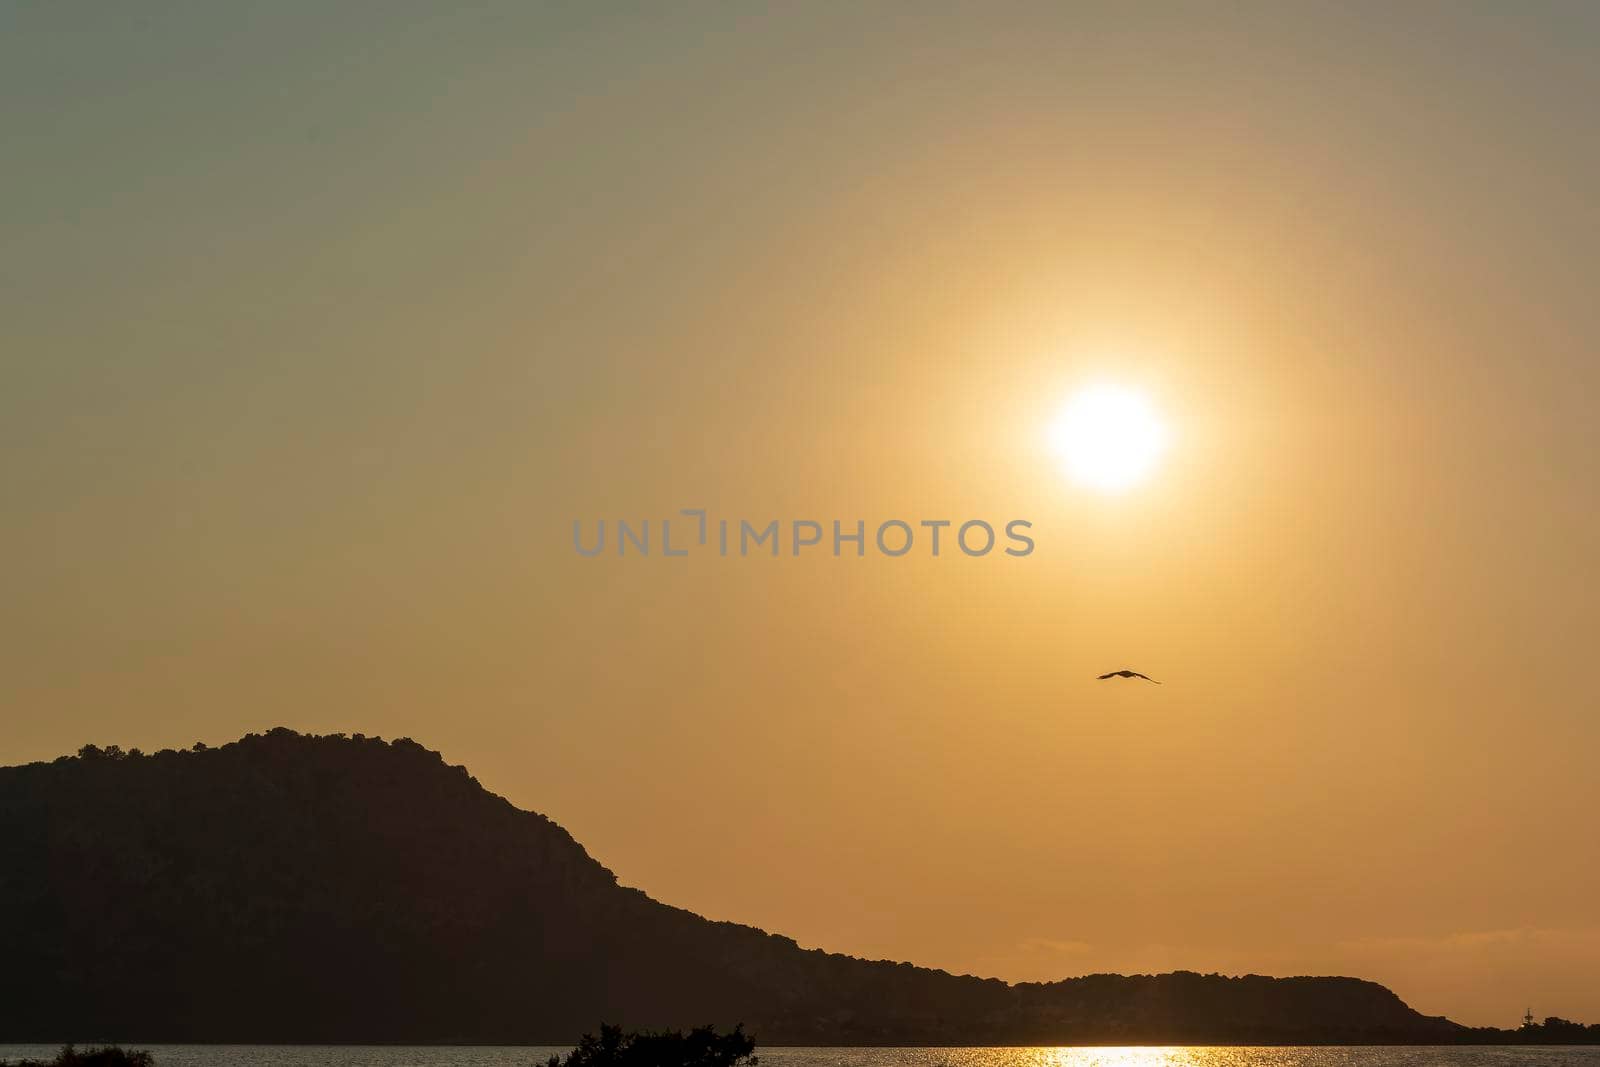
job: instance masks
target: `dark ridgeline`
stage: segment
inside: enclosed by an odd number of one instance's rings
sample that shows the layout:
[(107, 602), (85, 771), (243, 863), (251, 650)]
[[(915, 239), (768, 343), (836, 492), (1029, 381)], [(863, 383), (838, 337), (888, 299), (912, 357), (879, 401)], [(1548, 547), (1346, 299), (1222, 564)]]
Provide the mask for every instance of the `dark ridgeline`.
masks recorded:
[(1357, 979), (1098, 975), (1047, 984), (1018, 984), (801, 949), (791, 939), (697, 916), (622, 886), (558, 825), (487, 792), (465, 771), (409, 740), (303, 736), (280, 729), (219, 748), (149, 755), (87, 748), (78, 757), (0, 770), (0, 1041), (569, 1043), (602, 1019), (648, 1029), (743, 1022), (762, 1044), (1429, 1043), (1497, 1038), (1414, 1012), (1384, 987)]

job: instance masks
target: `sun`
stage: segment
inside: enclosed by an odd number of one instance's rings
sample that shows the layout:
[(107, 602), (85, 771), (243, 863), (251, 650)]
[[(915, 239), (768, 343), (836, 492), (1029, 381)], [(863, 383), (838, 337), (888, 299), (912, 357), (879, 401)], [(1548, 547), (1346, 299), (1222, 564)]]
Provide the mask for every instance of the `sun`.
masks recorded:
[(1106, 492), (1122, 492), (1144, 482), (1157, 466), (1168, 445), (1170, 433), (1143, 393), (1114, 384), (1095, 384), (1084, 387), (1071, 396), (1050, 430), (1050, 446), (1063, 462), (1068, 475), (1078, 485)]

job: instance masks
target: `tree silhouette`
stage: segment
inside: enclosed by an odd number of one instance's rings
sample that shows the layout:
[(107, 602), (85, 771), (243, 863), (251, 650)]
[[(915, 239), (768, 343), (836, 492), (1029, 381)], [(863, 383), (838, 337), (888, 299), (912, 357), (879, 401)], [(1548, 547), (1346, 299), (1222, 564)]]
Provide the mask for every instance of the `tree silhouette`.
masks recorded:
[(753, 1055), (756, 1042), (743, 1032), (742, 1024), (727, 1033), (719, 1033), (711, 1026), (698, 1027), (687, 1034), (673, 1030), (623, 1032), (620, 1026), (602, 1024), (600, 1036), (585, 1034), (574, 1051), (564, 1057), (552, 1056), (546, 1067), (756, 1067), (759, 1058)]

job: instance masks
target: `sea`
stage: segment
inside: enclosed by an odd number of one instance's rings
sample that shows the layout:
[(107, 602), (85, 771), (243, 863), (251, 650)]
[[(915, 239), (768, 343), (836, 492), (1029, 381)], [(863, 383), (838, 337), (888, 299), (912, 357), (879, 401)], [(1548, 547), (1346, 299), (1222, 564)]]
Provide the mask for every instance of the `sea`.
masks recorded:
[[(1294, 1047), (1138, 1047), (910, 1048), (834, 1048), (769, 1047), (756, 1049), (761, 1067), (1600, 1067), (1600, 1046)], [(550, 1056), (569, 1052), (570, 1048), (467, 1046), (372, 1046), (129, 1045), (152, 1052), (157, 1067), (542, 1067)], [(57, 1046), (0, 1045), (0, 1062), (26, 1059), (51, 1060), (59, 1050)]]

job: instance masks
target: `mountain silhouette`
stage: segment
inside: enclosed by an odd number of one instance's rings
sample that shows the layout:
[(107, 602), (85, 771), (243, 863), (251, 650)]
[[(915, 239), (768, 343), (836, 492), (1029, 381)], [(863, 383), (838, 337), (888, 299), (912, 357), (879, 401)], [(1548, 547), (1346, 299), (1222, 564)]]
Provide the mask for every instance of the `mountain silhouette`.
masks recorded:
[(1126, 1043), (1447, 1043), (1469, 1032), (1446, 1019), (1421, 1016), (1383, 986), (1351, 978), (1096, 975), (1049, 983), (1016, 984), (800, 948), (793, 940), (665, 905), (622, 885), (560, 826), (484, 790), (467, 772), (410, 740), (301, 735), (281, 728), (218, 748), (148, 755), (88, 747), (75, 757), (0, 770), (0, 1041), (515, 1043), (567, 1044), (602, 1020), (649, 1028), (742, 1023), (762, 1044), (959, 1045)]

